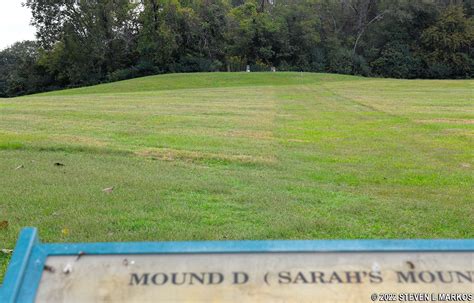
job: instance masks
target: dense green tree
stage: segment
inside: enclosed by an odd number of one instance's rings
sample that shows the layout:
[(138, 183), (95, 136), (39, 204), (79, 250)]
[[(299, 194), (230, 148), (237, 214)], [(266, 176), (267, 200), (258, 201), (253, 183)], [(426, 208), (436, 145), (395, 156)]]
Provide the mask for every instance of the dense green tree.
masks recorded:
[(173, 57), (173, 53), (176, 52), (179, 46), (178, 34), (173, 26), (173, 24), (176, 28), (178, 14), (180, 13), (179, 3), (175, 1), (161, 0), (143, 0), (143, 10), (140, 14), (140, 22), (141, 26), (139, 35), (138, 50), (142, 61), (162, 69), (171, 63)]
[(250, 1), (231, 10), (229, 14), (229, 49), (231, 56), (235, 56), (239, 57), (250, 64), (260, 61), (269, 66), (275, 65), (278, 55), (278, 51), (282, 46), (282, 42), (283, 24), (282, 20), (273, 17), (270, 13), (263, 11), (259, 11), (259, 7), (257, 2)]
[(32, 11), (33, 23), (37, 28), (37, 36), (39, 42), (46, 52), (41, 62), (61, 84), (74, 85), (93, 83), (103, 80), (107, 74), (116, 70), (133, 64), (133, 55), (136, 49), (135, 37), (138, 33), (134, 12), (138, 4), (134, 4), (127, 0), (76, 1), (66, 0), (27, 0), (26, 4)]
[(41, 90), (44, 85), (47, 84), (48, 78), (42, 74), (41, 70), (36, 64), (40, 56), (38, 47), (36, 42), (32, 41), (26, 41), (22, 42), (18, 42), (0, 52), (0, 97), (29, 93)]
[(430, 69), (430, 75), (434, 77), (464, 77), (472, 75), (474, 66), (474, 59), (470, 51), (474, 43), (474, 32), (473, 19), (467, 19), (462, 6), (450, 6), (444, 11), (436, 22), (424, 30), (422, 34), (422, 38), (423, 44), (426, 50), (426, 60)]
[(323, 59), (321, 55), (320, 19), (315, 17), (317, 12), (316, 1), (312, 0), (295, 0), (295, 2), (277, 6), (272, 13), (277, 15), (284, 19), (285, 24), (281, 28), (279, 36), (282, 40), (281, 47), (277, 56), (278, 60), (277, 64), (283, 62), (292, 66), (298, 67), (299, 70), (310, 71), (323, 71)]

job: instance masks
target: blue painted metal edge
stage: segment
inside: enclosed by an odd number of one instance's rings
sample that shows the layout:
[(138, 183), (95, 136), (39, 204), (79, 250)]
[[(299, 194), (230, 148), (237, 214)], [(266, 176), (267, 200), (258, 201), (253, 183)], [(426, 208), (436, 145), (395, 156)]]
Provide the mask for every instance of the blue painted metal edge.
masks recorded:
[(4, 281), (4, 282), (0, 289), (0, 302), (5, 303), (13, 303), (15, 302), (23, 280), (27, 270), (27, 264), (30, 258), (31, 253), (34, 247), (39, 241), (36, 228), (24, 228), (21, 232), (8, 267)]
[(457, 240), (310, 240), (220, 241), (165, 242), (123, 242), (101, 243), (82, 243), (46, 244), (40, 243), (35, 228), (25, 228), (21, 232), (2, 287), (0, 289), (0, 302), (10, 303), (19, 302), (33, 302), (37, 291), (47, 256), (84, 254), (95, 255), (128, 254), (158, 254), (223, 253), (267, 253), (290, 252), (409, 252), (474, 252), (474, 239)]
[(474, 251), (474, 240), (273, 240), (263, 241), (211, 241), (179, 242), (132, 242), (98, 243), (52, 244), (39, 244), (44, 248), (48, 255), (72, 255), (81, 253), (90, 254), (139, 254), (156, 253), (160, 254), (199, 253), (239, 253), (280, 252), (348, 252), (419, 251)]

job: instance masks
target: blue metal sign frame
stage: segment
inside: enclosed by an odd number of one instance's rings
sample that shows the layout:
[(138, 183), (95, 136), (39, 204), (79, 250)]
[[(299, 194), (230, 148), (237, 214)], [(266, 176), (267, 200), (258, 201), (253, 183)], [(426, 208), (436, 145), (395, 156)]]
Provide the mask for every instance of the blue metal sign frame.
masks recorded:
[(7, 271), (4, 282), (0, 289), (0, 302), (4, 303), (27, 302), (33, 302), (37, 291), (47, 256), (70, 255), (75, 255), (152, 254), (188, 254), (211, 253), (259, 253), (282, 252), (470, 252), (474, 251), (474, 239), (458, 240), (289, 240), (267, 241), (213, 241), (191, 242), (130, 242), (96, 243), (54, 244), (40, 243), (36, 229), (31, 227), (22, 229)]

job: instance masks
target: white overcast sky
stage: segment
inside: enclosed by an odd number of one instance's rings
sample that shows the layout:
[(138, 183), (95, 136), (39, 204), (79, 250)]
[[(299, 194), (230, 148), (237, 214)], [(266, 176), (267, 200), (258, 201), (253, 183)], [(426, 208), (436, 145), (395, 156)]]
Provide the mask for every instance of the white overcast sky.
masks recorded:
[(29, 25), (31, 16), (29, 9), (25, 8), (20, 4), (25, 0), (0, 0), (0, 50), (18, 41), (27, 40), (35, 40), (35, 28)]

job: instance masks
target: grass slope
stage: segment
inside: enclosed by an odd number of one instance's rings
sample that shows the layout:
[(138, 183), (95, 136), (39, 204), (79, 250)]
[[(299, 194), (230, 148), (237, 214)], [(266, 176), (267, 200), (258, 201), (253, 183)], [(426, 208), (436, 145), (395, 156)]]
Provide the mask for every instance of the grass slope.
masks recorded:
[[(112, 241), (143, 240), (387, 238), (465, 238), (474, 236), (473, 195), (474, 105), (472, 80), (448, 81), (369, 79), (339, 75), (294, 73), (212, 73), (163, 75), (10, 99), (0, 99), (0, 221), (8, 221), (8, 227), (0, 228), (0, 248), (12, 248), (22, 226), (38, 226), (43, 241)], [(103, 193), (102, 188), (116, 186), (112, 194)], [(0, 254), (0, 274), (7, 259)], [(54, 166), (59, 161), (66, 166)]]

